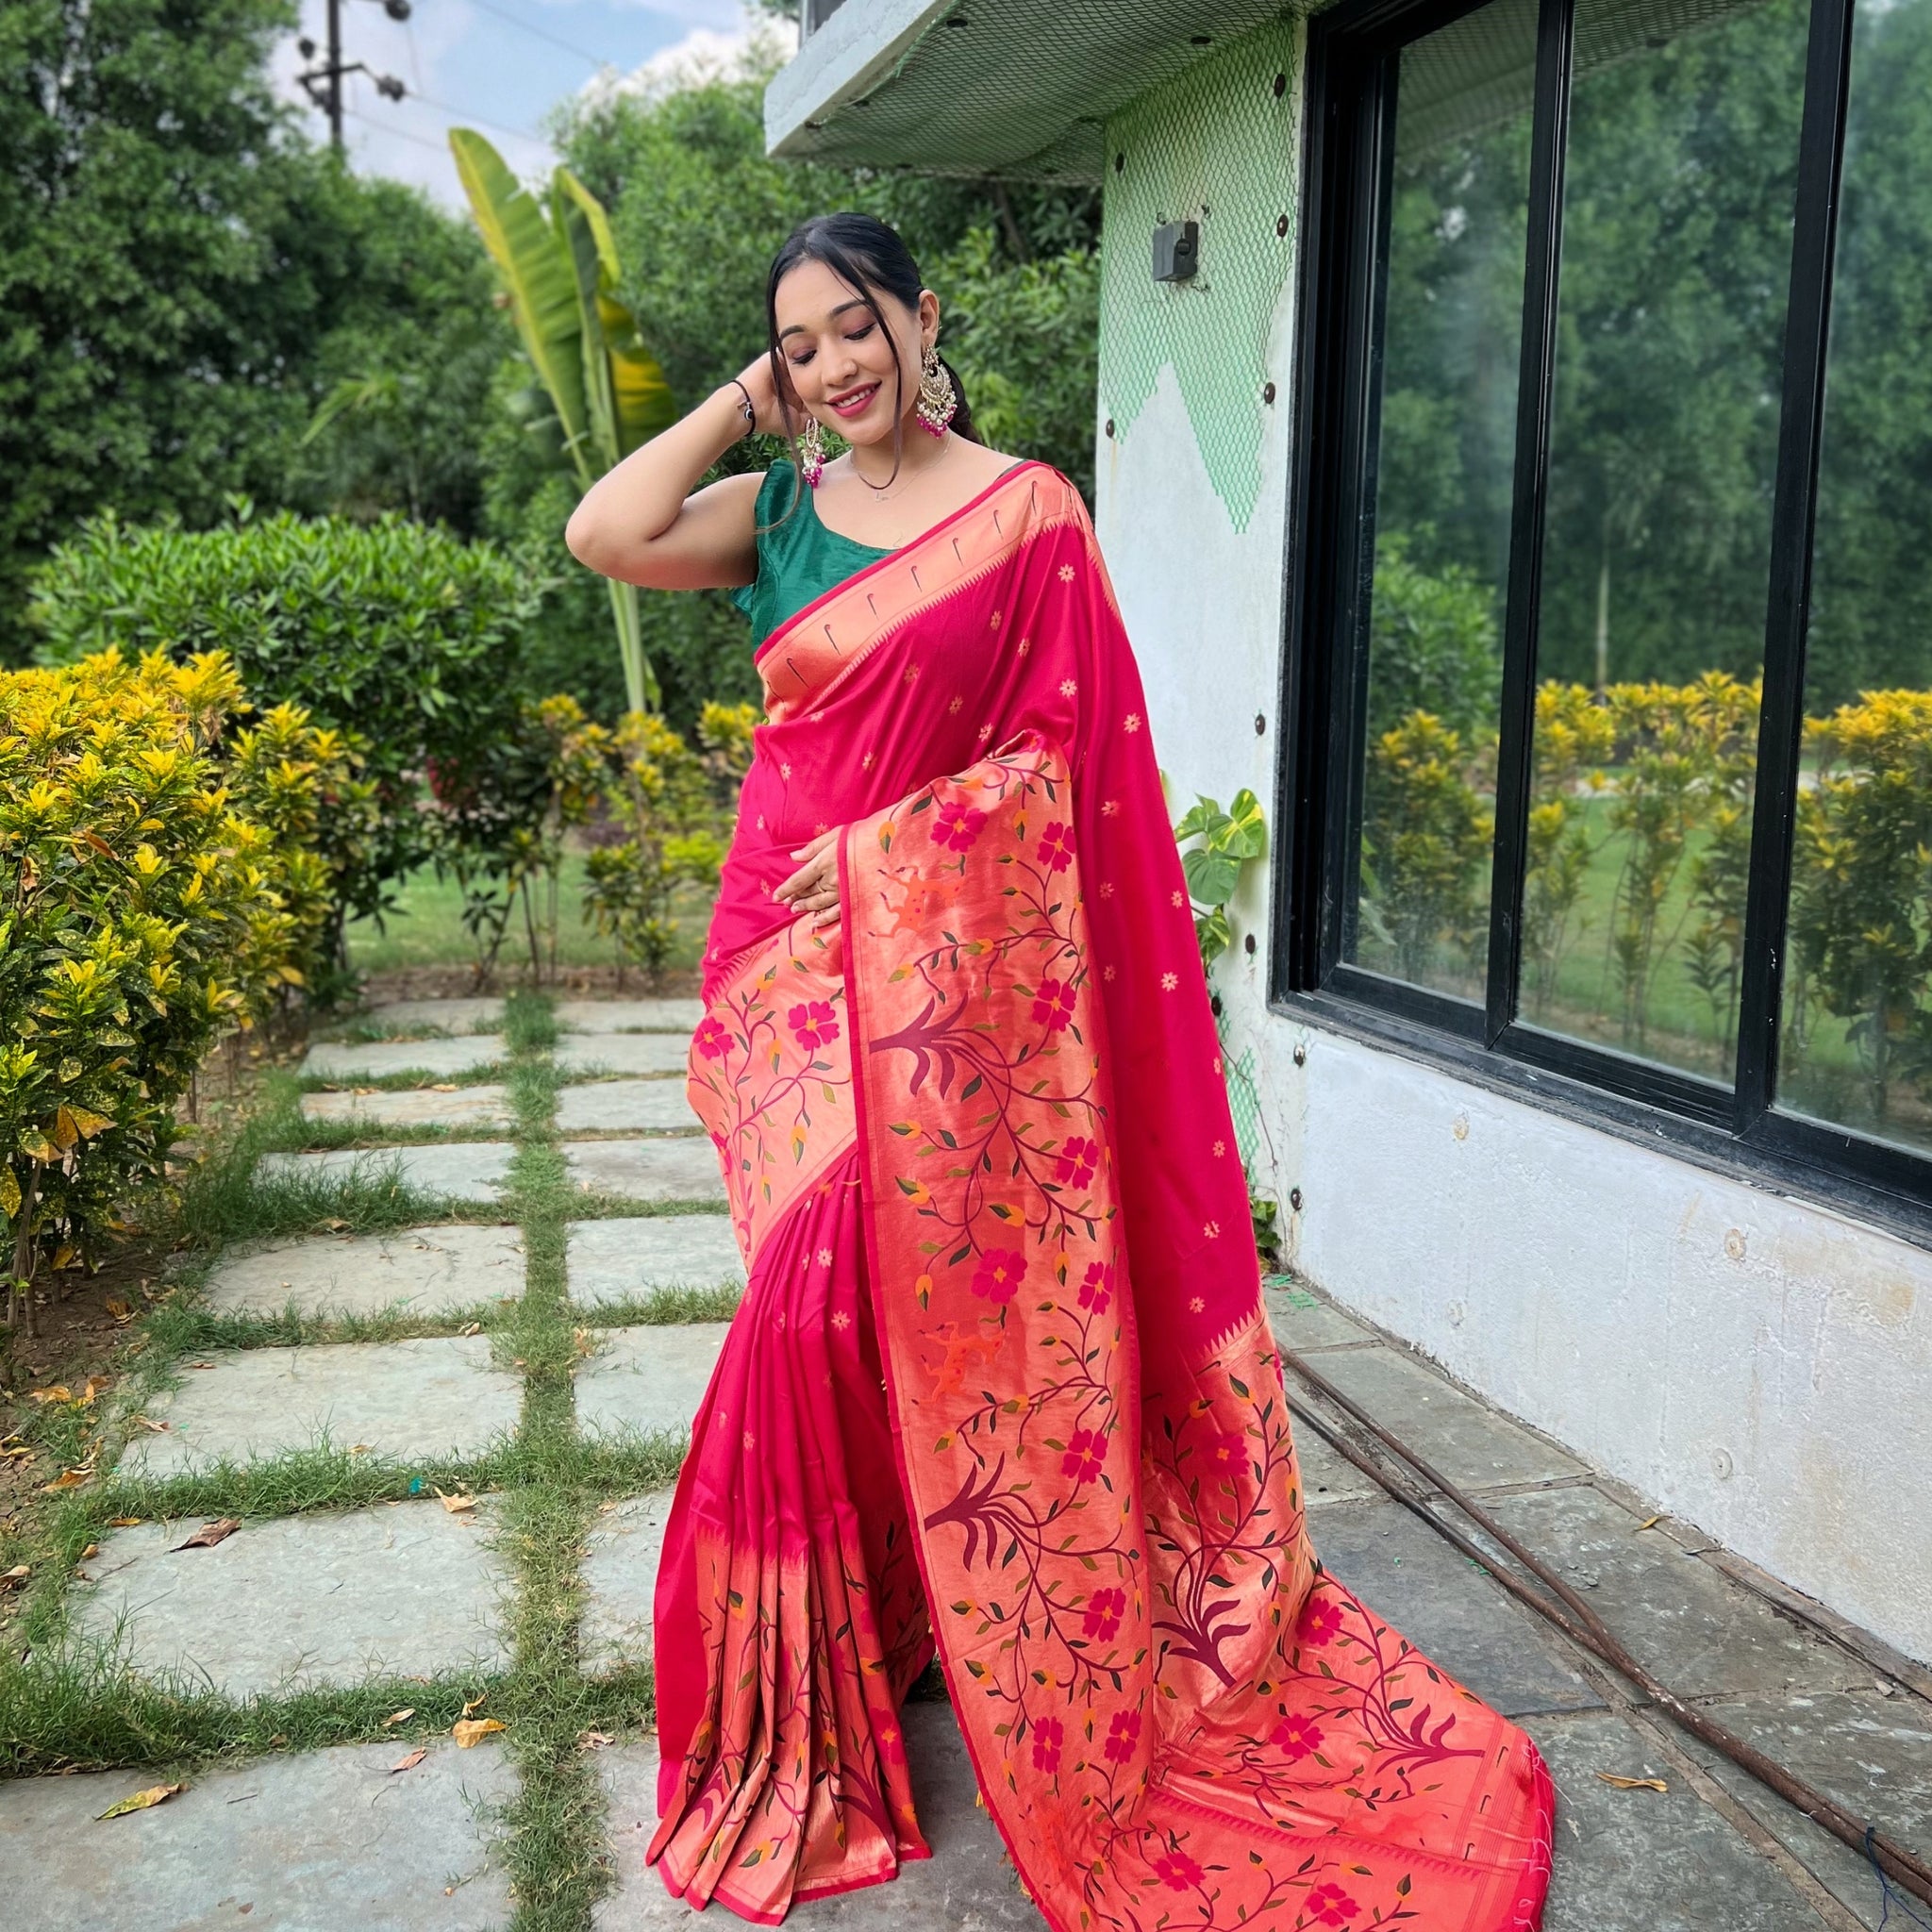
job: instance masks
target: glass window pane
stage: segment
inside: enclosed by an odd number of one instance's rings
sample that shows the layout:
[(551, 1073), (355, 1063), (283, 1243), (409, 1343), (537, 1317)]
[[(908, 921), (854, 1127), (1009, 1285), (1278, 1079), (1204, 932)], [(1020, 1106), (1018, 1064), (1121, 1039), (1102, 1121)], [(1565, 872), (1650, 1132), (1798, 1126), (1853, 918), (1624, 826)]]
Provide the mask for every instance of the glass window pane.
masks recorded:
[(1918, 1149), (1932, 1148), (1932, 0), (1857, 8), (1828, 356), (1807, 676), (1807, 743), (1799, 794), (1779, 1087), (1784, 1107)]
[(1384, 289), (1384, 364), (1380, 401), (1357, 887), (1344, 934), (1344, 958), (1370, 969), (1478, 1002), (1483, 994), (1488, 930), (1503, 595), (1507, 565), (1535, 35), (1532, 0), (1497, 0), (1400, 51), (1391, 225)]
[(1796, 165), (1809, 9), (1798, 0), (1735, 7), (1686, 31), (1681, 0), (1580, 0), (1565, 202), (1539, 641), (1539, 679), (1519, 1014), (1524, 1022), (1729, 1082), (1733, 1071)]

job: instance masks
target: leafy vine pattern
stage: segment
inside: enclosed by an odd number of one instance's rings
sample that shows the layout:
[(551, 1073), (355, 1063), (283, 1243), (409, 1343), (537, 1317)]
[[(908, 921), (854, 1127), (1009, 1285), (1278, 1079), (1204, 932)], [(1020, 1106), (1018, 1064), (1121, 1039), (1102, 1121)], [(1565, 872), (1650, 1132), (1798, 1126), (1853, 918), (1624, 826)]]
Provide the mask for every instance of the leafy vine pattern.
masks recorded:
[[(1365, 1932), (1425, 1918), (1474, 1927), (1515, 1927), (1535, 1878), (1534, 1748), (1322, 1575), (1309, 1543), (1277, 1357), (1259, 1312), (1194, 1368), (1184, 1395), (1141, 1391), (1129, 1266), (1118, 1210), (1106, 1041), (1081, 884), (1076, 815), (1062, 755), (1041, 740), (1024, 738), (958, 776), (936, 782), (844, 835), (857, 1074), (864, 1098), (880, 1325), (940, 1645), (989, 1804), (1056, 1927)], [(1467, 1801), (1501, 1776), (1512, 1801), (1477, 1824)], [(1464, 1862), (1418, 1860), (1424, 1843)]]

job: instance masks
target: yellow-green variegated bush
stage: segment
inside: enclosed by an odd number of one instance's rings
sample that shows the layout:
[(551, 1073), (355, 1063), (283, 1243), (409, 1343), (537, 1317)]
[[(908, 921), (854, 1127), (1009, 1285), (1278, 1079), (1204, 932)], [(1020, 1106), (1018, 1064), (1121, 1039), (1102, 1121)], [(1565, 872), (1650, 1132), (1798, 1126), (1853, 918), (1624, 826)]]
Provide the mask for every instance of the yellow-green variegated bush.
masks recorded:
[(0, 1267), (9, 1274), (8, 1320), (32, 1322), (32, 1285), (45, 1264), (95, 1251), (132, 1186), (159, 1171), (173, 1132), (172, 1111), (210, 1045), (226, 1031), (247, 1026), (302, 979), (328, 917), (328, 880), (305, 842), (327, 792), (355, 783), (347, 748), (286, 707), (246, 732), (230, 730), (244, 696), (229, 658), (213, 652), (176, 665), (158, 653), (131, 661), (109, 650), (63, 668), (0, 673)]

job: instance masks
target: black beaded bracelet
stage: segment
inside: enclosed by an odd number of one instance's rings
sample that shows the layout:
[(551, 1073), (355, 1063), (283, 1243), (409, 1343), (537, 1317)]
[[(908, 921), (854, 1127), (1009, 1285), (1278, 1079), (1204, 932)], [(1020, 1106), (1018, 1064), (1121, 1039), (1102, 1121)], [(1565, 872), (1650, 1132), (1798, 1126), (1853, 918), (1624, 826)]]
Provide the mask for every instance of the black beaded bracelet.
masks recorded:
[(740, 378), (731, 378), (731, 384), (739, 390), (741, 399), (741, 410), (748, 434), (756, 425), (757, 418), (756, 409), (747, 388)]

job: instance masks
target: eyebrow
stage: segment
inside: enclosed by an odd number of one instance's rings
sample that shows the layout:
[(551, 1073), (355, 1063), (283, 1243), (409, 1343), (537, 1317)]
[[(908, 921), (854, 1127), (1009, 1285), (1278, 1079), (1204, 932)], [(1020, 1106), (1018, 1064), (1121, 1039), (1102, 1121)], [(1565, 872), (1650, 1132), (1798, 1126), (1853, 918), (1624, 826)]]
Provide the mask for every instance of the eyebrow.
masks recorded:
[[(870, 304), (862, 298), (856, 298), (837, 306), (830, 312), (830, 319), (834, 319), (855, 308), (870, 308)], [(779, 338), (781, 341), (791, 334), (807, 332), (803, 325), (793, 325), (780, 332)]]

